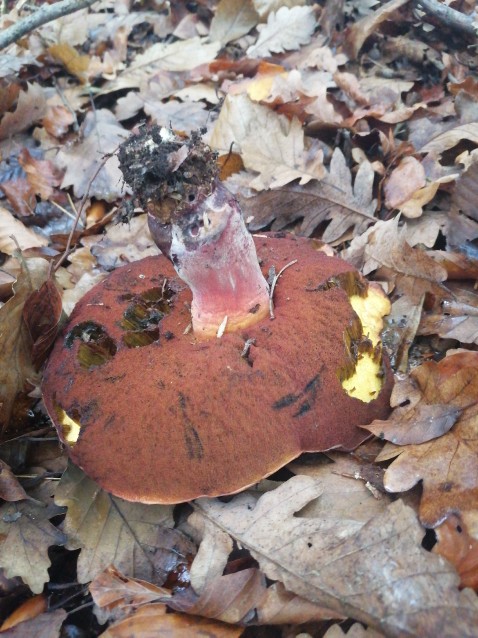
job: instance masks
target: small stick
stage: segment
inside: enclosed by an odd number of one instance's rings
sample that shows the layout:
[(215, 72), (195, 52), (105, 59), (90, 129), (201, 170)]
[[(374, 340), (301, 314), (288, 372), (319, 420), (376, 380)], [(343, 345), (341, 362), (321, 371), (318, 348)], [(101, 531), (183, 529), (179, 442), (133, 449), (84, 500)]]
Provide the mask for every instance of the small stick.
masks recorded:
[(472, 15), (468, 15), (454, 9), (436, 0), (415, 0), (415, 6), (422, 9), (425, 13), (424, 18), (434, 17), (439, 23), (450, 28), (456, 32), (463, 34), (471, 38), (477, 39), (478, 35), (477, 28)]
[(274, 291), (278, 280), (285, 270), (289, 267), (298, 262), (297, 258), (284, 266), (273, 279), (270, 289), (269, 297), (270, 319), (275, 319), (273, 299)]
[(81, 9), (91, 6), (96, 0), (62, 0), (51, 5), (45, 4), (33, 13), (17, 22), (3, 31), (0, 35), (0, 51), (18, 40), (38, 27), (61, 17), (75, 12)]

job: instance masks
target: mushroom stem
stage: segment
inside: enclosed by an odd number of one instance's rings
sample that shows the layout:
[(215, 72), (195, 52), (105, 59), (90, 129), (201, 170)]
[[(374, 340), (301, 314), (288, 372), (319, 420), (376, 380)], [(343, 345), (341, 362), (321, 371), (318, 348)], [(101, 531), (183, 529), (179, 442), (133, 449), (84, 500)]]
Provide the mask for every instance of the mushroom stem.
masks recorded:
[(225, 324), (225, 332), (231, 332), (254, 324), (267, 316), (269, 311), (269, 288), (260, 268), (253, 240), (245, 225), (239, 205), (230, 192), (220, 182), (215, 182), (210, 192), (198, 197), (184, 217), (172, 223), (169, 256), (179, 276), (190, 288), (193, 294), (191, 309), (194, 335), (205, 337), (218, 336), (218, 330)]

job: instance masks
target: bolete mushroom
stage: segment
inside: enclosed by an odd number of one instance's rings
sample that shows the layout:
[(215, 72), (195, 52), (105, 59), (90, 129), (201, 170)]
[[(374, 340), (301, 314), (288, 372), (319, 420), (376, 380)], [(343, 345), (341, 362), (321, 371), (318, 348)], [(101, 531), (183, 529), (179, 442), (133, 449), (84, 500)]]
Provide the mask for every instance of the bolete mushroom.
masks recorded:
[(79, 301), (52, 353), (44, 375), (44, 402), (73, 461), (105, 489), (125, 499), (150, 503), (175, 503), (199, 497), (235, 493), (273, 473), (305, 451), (352, 450), (368, 435), (356, 426), (387, 416), (393, 375), (381, 349), (380, 330), (389, 302), (379, 287), (368, 283), (349, 263), (316, 250), (312, 240), (285, 234), (249, 235), (237, 201), (218, 180), (214, 153), (194, 134), (190, 140), (182, 140), (163, 128), (146, 128), (123, 144), (118, 155), (125, 178), (148, 213), (151, 232), (165, 256), (147, 258), (118, 268)]

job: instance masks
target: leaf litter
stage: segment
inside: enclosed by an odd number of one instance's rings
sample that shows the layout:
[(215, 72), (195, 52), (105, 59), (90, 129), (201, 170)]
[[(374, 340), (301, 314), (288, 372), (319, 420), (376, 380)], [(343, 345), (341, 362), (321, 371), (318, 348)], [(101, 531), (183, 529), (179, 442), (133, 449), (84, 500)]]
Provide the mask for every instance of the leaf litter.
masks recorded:
[[(0, 402), (2, 434), (0, 461), (0, 588), (9, 604), (0, 608), (2, 620), (21, 607), (26, 592), (47, 596), (50, 603), (3, 633), (9, 636), (58, 636), (66, 627), (85, 628), (90, 636), (282, 636), (473, 636), (478, 620), (478, 521), (476, 385), (478, 329), (476, 191), (478, 90), (473, 71), (478, 63), (475, 43), (466, 25), (472, 19), (472, 2), (446, 7), (447, 22), (430, 10), (418, 14), (407, 0), (310, 3), (299, 0), (200, 1), (194, 10), (187, 2), (135, 7), (106, 0), (26, 33), (21, 42), (8, 45), (0, 67), (0, 353)], [(320, 251), (337, 252), (382, 286), (393, 304), (383, 336), (397, 379), (390, 418), (367, 426), (374, 438), (348, 454), (306, 455), (279, 475), (225, 501), (203, 499), (177, 507), (127, 503), (100, 490), (79, 468), (65, 466), (65, 451), (53, 462), (45, 451), (56, 440), (38, 398), (41, 367), (66, 312), (109, 271), (158, 252), (146, 227), (146, 215), (131, 201), (115, 156), (116, 147), (146, 120), (187, 136), (199, 128), (220, 159), (227, 185), (242, 203), (250, 231), (292, 232), (312, 238)], [(34, 9), (26, 5), (1, 18), (14, 23)], [(78, 220), (66, 261), (57, 267), (76, 216)], [(68, 562), (74, 595), (61, 594)], [(19, 577), (24, 594), (7, 594)]]

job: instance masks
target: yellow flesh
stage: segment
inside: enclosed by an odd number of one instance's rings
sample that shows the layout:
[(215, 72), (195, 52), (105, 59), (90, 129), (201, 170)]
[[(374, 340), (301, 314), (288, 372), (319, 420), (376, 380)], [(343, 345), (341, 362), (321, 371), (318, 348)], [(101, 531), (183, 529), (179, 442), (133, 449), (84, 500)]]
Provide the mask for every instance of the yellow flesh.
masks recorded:
[[(390, 312), (390, 302), (381, 289), (370, 284), (366, 296), (352, 295), (349, 300), (354, 310), (361, 320), (364, 336), (368, 337), (375, 347), (380, 341), (380, 335), (383, 325), (383, 316)], [(353, 375), (342, 382), (342, 386), (348, 395), (367, 403), (376, 398), (381, 389), (383, 381), (380, 362), (374, 360), (372, 354), (362, 353), (359, 358)]]
[(69, 445), (72, 446), (77, 442), (80, 432), (81, 424), (77, 422), (70, 418), (64, 410), (58, 406), (56, 406), (57, 413), (59, 422), (62, 428), (64, 438)]

